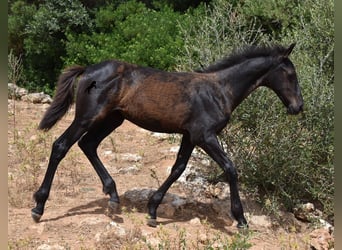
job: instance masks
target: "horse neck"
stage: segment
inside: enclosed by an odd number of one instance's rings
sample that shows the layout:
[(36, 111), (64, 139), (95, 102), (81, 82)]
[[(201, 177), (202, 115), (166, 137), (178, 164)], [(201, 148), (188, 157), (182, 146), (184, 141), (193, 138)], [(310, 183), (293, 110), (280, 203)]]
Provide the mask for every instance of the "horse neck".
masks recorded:
[(274, 59), (266, 57), (261, 57), (257, 58), (249, 59), (241, 63), (234, 66), (228, 68), (217, 73), (221, 83), (223, 84), (226, 89), (226, 93), (228, 93), (231, 104), (231, 109), (232, 111), (251, 93), (260, 86), (263, 84), (262, 80), (267, 74), (271, 70), (275, 67), (276, 63)]

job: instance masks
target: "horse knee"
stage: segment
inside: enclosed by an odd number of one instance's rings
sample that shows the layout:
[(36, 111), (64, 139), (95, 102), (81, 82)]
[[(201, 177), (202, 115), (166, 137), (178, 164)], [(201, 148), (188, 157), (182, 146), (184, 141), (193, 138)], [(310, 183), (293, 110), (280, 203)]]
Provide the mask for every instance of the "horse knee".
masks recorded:
[(227, 165), (226, 167), (225, 165), (223, 169), (227, 177), (229, 182), (237, 182), (238, 178), (238, 174), (236, 168), (232, 165)]

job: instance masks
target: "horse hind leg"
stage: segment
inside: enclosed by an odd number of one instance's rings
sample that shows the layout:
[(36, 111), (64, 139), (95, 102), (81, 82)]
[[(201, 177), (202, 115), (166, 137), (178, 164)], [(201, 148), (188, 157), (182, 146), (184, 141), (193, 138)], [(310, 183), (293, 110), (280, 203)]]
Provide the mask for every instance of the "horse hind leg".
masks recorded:
[(45, 204), (48, 198), (53, 180), (55, 173), (60, 162), (65, 156), (69, 150), (72, 145), (81, 137), (84, 132), (86, 132), (86, 128), (82, 127), (78, 122), (74, 120), (68, 128), (53, 144), (51, 152), (47, 170), (45, 176), (41, 185), (39, 189), (35, 192), (34, 196), (33, 196), (36, 202), (36, 206), (31, 211), (32, 218), (35, 222), (39, 222), (42, 215), (43, 215), (44, 211)]
[(78, 144), (79, 146), (85, 154), (99, 176), (103, 186), (103, 191), (105, 194), (109, 194), (110, 198), (108, 203), (110, 208), (112, 208), (114, 211), (118, 209), (119, 205), (119, 197), (116, 189), (116, 185), (114, 181), (99, 158), (97, 153), (97, 149), (102, 140), (123, 123), (124, 119), (120, 113), (113, 113), (100, 121), (96, 121), (89, 129), (87, 133), (79, 140)]

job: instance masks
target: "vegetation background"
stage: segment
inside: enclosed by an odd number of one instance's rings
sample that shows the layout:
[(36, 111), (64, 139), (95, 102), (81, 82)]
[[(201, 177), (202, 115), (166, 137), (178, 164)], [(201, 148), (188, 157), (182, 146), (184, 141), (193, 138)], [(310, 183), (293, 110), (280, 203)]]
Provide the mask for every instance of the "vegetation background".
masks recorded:
[[(231, 1), (217, 0), (196, 1), (146, 0), (95, 0), (9, 0), (8, 29), (9, 80), (32, 91), (43, 91), (50, 94), (54, 93), (56, 80), (62, 69), (73, 64), (87, 65), (113, 58), (166, 70), (189, 71), (208, 65), (228, 54), (234, 49), (251, 44), (281, 44), (286, 46), (296, 41), (296, 46), (291, 58), (296, 67), (305, 103), (305, 112), (298, 117), (290, 117), (285, 114), (284, 108), (273, 92), (261, 88), (237, 108), (231, 122), (221, 135), (221, 141), (237, 166), (240, 176), (240, 182), (243, 190), (263, 204), (266, 210), (275, 214), (280, 209), (293, 210), (299, 203), (312, 202), (324, 212), (324, 217), (333, 223), (334, 219), (334, 143), (334, 0), (303, 0), (299, 1), (271, 0), (266, 1), (258, 0)], [(216, 169), (211, 177), (213, 181), (220, 177), (220, 171)], [(18, 72), (16, 62), (20, 62), (22, 71)]]

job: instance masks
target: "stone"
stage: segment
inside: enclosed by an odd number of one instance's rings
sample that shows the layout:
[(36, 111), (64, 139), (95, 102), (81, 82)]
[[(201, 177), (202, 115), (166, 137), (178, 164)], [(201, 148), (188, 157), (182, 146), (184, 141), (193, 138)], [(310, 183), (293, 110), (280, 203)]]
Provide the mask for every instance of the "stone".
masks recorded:
[(185, 205), (186, 203), (187, 205), (187, 200), (176, 195), (174, 195), (174, 199), (171, 203), (174, 207), (178, 208)]
[(123, 174), (136, 174), (139, 170), (138, 166), (134, 165), (126, 167), (123, 168), (120, 168), (118, 171), (118, 173)]
[(159, 213), (169, 218), (172, 218), (174, 215), (176, 211), (176, 208), (171, 204), (167, 204), (168, 203), (164, 204), (160, 204), (158, 208), (158, 213)]
[(28, 139), (31, 141), (35, 141), (39, 138), (38, 137), (37, 135), (33, 135)]
[(201, 225), (201, 222), (199, 218), (198, 217), (194, 217), (196, 218), (191, 219), (189, 223), (192, 225)]
[(146, 203), (151, 195), (156, 191), (154, 190), (149, 188), (141, 189), (137, 188), (135, 189), (126, 191), (123, 196), (125, 199), (132, 203)]
[(48, 104), (52, 103), (53, 99), (48, 95), (44, 94), (46, 95), (42, 98), (41, 103), (44, 104)]
[(334, 226), (333, 226), (328, 222), (322, 219), (319, 219), (319, 221), (322, 227), (327, 230), (330, 232), (328, 233), (333, 233), (334, 231)]
[(305, 203), (307, 204), (302, 204), (294, 208), (294, 214), (296, 218), (305, 222), (310, 222), (315, 215), (314, 212), (315, 212), (315, 208), (313, 204), (311, 203)]
[(52, 102), (51, 98), (47, 95), (42, 92), (38, 93), (32, 93), (22, 96), (21, 100), (34, 103), (34, 104), (39, 103), (48, 103), (50, 100), (50, 104)]
[(16, 85), (12, 83), (8, 83), (8, 98), (13, 99), (11, 98), (20, 99), (24, 96), (28, 94), (28, 90), (27, 90), (23, 88), (19, 87)]
[(112, 155), (113, 153), (113, 151), (111, 150), (105, 150), (103, 153), (103, 155)]
[(272, 226), (272, 224), (268, 217), (264, 215), (253, 215), (252, 217), (251, 215), (250, 222), (254, 225), (256, 225), (260, 227), (271, 228)]
[(117, 223), (113, 221), (112, 221), (107, 225), (106, 229), (109, 230), (113, 230), (115, 231), (115, 235), (119, 236), (120, 237), (126, 236), (127, 232), (126, 232), (125, 228), (122, 227)]
[(322, 228), (314, 230), (310, 234), (310, 245), (312, 249), (319, 250), (330, 250), (334, 243), (334, 240), (332, 236), (330, 235), (329, 230)]
[(142, 157), (136, 154), (128, 153), (122, 153), (124, 154), (120, 154), (120, 156), (121, 160), (131, 162), (138, 162), (142, 160)]

